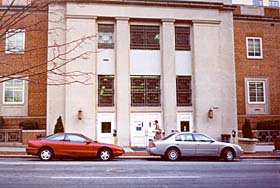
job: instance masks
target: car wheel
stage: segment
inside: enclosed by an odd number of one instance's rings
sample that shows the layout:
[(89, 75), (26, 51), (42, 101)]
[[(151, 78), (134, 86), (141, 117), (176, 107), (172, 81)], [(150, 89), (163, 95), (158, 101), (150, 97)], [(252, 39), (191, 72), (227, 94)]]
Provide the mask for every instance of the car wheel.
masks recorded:
[(222, 156), (225, 161), (233, 161), (234, 159), (234, 153), (231, 149), (227, 149), (223, 151), (223, 155)]
[(179, 159), (180, 157), (180, 153), (178, 149), (176, 148), (172, 148), (168, 149), (165, 156), (166, 158), (167, 159), (171, 161), (175, 161)]
[(102, 148), (99, 152), (98, 156), (100, 160), (105, 161), (111, 160), (113, 156), (112, 157), (112, 153), (110, 149), (106, 148)]
[(41, 160), (45, 161), (49, 161), (53, 159), (53, 155), (54, 155), (52, 150), (49, 148), (42, 148), (39, 153), (39, 156)]

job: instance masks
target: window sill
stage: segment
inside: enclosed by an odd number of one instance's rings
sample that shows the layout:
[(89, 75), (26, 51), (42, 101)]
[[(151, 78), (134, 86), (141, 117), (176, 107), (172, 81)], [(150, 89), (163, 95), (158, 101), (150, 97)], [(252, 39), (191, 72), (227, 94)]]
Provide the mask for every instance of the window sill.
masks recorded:
[(256, 60), (262, 60), (264, 58), (262, 57), (257, 57), (251, 56), (247, 56), (247, 59)]

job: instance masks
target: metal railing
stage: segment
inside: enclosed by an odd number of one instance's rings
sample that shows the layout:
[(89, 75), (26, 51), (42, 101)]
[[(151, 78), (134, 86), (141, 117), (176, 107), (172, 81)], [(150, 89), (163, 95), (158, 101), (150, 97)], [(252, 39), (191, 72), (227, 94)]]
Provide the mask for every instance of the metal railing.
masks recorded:
[(21, 142), (21, 129), (0, 129), (0, 142), (9, 143)]
[(280, 130), (257, 130), (257, 137), (260, 143), (261, 142), (273, 142), (278, 138), (280, 138)]

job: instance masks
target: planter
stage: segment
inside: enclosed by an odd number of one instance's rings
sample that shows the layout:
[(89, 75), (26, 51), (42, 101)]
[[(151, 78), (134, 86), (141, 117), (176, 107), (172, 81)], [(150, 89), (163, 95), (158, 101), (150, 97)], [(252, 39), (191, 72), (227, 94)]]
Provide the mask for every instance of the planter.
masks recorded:
[(256, 153), (256, 144), (258, 141), (257, 139), (251, 138), (238, 138), (238, 143), (244, 151), (244, 153)]

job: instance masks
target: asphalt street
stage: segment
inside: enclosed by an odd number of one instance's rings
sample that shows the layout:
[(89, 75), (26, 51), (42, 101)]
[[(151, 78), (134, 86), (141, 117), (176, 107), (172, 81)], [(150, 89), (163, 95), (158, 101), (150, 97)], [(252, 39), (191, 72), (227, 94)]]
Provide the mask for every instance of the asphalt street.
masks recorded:
[(225, 187), (246, 187), (263, 188), (267, 187), (272, 188), (278, 188), (280, 184), (280, 160), (243, 160), (231, 162), (196, 160), (189, 160), (174, 162), (155, 160), (139, 160), (133, 159), (127, 160), (121, 159), (108, 162), (103, 162), (95, 160), (85, 161), (59, 160), (47, 162), (40, 161), (36, 158), (0, 158), (0, 188), (49, 188), (101, 188), (99, 187), (127, 188), (131, 187), (136, 188), (168, 188), (201, 187), (216, 187), (220, 188)]

